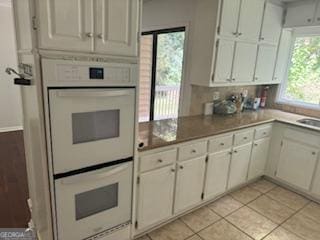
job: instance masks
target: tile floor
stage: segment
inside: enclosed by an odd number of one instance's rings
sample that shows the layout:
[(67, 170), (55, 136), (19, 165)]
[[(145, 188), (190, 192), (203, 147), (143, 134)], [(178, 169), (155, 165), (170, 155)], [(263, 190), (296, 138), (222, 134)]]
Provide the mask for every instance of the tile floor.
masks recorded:
[(301, 196), (276, 185), (266, 180), (262, 179), (261, 180), (228, 195), (202, 208), (182, 217), (177, 220), (138, 239), (139, 240), (251, 240), (253, 239), (258, 240), (262, 239), (267, 240), (320, 240), (320, 205), (316, 203), (312, 202)]

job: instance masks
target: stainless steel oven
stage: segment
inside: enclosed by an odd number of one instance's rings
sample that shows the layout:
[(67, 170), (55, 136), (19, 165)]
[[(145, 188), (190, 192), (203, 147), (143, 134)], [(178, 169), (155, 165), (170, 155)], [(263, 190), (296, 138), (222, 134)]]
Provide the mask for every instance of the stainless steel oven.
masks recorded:
[(101, 169), (64, 177), (55, 181), (56, 203), (57, 222), (58, 230), (58, 239), (65, 240), (75, 240), (84, 239), (120, 225), (129, 224), (131, 217), (132, 183), (132, 161), (127, 162), (106, 167)]

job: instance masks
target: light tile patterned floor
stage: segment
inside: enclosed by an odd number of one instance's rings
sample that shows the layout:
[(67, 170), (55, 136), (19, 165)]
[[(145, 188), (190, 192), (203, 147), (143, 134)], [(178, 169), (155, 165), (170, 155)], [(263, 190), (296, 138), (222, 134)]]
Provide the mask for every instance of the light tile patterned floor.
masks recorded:
[(320, 240), (320, 205), (310, 201), (299, 195), (263, 179), (228, 195), (210, 204), (158, 229), (137, 240), (253, 240)]

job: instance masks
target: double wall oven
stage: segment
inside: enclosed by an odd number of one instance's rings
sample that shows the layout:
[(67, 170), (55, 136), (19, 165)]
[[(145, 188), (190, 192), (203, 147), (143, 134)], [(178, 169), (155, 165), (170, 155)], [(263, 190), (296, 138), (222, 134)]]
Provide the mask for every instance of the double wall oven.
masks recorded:
[(57, 239), (62, 240), (76, 240), (85, 239), (119, 227), (128, 225), (131, 221), (132, 183), (134, 148), (136, 93), (135, 84), (136, 66), (132, 64), (91, 63), (57, 60), (43, 60), (44, 76), (47, 83), (48, 112), (50, 124), (51, 156), (51, 166), (53, 179), (55, 211), (57, 231)]

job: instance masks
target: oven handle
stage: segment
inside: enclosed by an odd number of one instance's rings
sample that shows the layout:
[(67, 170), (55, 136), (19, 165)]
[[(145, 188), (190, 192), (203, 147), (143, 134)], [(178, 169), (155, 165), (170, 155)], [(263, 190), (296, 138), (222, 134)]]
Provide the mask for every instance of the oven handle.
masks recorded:
[(80, 182), (94, 181), (99, 180), (103, 178), (106, 178), (119, 173), (127, 169), (128, 167), (128, 165), (126, 164), (121, 166), (111, 169), (113, 170), (107, 170), (99, 173), (89, 174), (81, 174), (63, 179), (61, 180), (61, 184), (68, 185), (74, 184), (78, 184)]
[(58, 91), (57, 94), (58, 97), (113, 97), (126, 96), (130, 95), (130, 92), (127, 90), (123, 90), (105, 91), (70, 91), (65, 90), (61, 91)]

